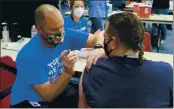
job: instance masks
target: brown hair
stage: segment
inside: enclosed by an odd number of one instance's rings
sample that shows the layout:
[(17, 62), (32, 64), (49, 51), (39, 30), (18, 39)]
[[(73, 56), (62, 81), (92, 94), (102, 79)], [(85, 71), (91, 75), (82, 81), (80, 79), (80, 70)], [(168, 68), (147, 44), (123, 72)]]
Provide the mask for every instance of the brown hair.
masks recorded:
[(143, 24), (137, 16), (131, 13), (118, 13), (120, 14), (115, 14), (109, 17), (108, 22), (109, 22), (108, 33), (113, 36), (115, 34), (117, 35), (120, 40), (121, 43), (125, 45), (125, 47), (129, 48), (135, 51), (138, 51), (139, 53), (139, 60), (140, 64), (142, 64), (144, 60), (143, 56), (144, 54), (144, 46), (142, 42), (143, 42), (144, 38), (144, 34), (145, 30)]
[(83, 2), (85, 6), (85, 0), (70, 0), (70, 8), (72, 11), (75, 1), (83, 1)]

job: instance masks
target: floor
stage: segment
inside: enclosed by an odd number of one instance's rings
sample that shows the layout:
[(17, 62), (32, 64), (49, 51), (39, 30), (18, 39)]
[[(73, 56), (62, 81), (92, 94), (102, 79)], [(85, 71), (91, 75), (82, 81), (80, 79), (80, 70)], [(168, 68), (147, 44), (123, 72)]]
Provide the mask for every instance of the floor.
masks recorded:
[[(174, 52), (173, 45), (174, 39), (174, 35), (173, 30), (167, 30), (167, 34), (166, 43), (162, 45), (161, 46), (159, 52), (162, 53), (169, 54), (173, 54)], [(64, 7), (64, 9), (63, 7), (61, 11), (63, 16), (64, 18), (65, 16), (65, 12), (69, 11), (68, 10), (68, 8)], [(156, 47), (153, 47), (153, 52), (157, 52)], [(88, 29), (90, 30), (91, 23), (89, 21)]]
[[(160, 53), (173, 54), (174, 50), (173, 47), (174, 39), (174, 35), (173, 30), (167, 30), (167, 32), (166, 43), (162, 45), (161, 46), (159, 51)], [(153, 48), (153, 52), (156, 52), (156, 48), (154, 46)]]

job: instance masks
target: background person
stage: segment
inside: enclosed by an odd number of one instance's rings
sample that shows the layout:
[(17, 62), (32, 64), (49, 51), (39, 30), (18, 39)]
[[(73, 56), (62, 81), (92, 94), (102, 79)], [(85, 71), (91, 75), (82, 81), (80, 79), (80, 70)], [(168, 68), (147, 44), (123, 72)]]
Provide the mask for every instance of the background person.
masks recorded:
[(108, 12), (106, 0), (88, 0), (88, 6), (89, 10), (88, 12), (89, 18), (92, 24), (91, 27), (91, 31), (89, 32), (94, 34), (99, 28), (101, 31), (104, 30), (104, 26), (105, 20), (107, 17)]
[(82, 16), (84, 12), (85, 1), (83, 0), (71, 0), (70, 3), (71, 15), (70, 15), (66, 17), (65, 17), (64, 21), (65, 21), (64, 27), (67, 28), (71, 28), (77, 30), (77, 31), (88, 32), (88, 21), (83, 17)]
[[(169, 0), (153, 0), (153, 6), (152, 4), (153, 14), (161, 14), (168, 15), (169, 11)], [(164, 44), (165, 43), (166, 35), (167, 37), (166, 30), (166, 25), (164, 24), (159, 24), (159, 28), (158, 29), (157, 24), (153, 24), (152, 27), (152, 33), (154, 36), (158, 35), (158, 31), (161, 31), (161, 38), (162, 36), (161, 44)]]

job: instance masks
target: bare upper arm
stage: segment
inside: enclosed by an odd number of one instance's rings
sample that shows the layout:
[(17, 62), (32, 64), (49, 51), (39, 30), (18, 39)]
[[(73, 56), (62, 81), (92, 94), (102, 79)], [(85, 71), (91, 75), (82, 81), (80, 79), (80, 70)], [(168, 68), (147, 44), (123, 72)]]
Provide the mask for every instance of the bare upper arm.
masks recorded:
[(85, 47), (87, 48), (91, 48), (94, 47), (95, 40), (96, 40), (94, 35), (90, 33), (89, 34), (88, 39)]
[(83, 79), (83, 73), (82, 73), (79, 83), (79, 99), (78, 108), (85, 108), (86, 104), (86, 100), (85, 96), (83, 92), (83, 87), (82, 83)]
[(88, 48), (92, 48), (97, 44), (103, 44), (104, 38), (103, 36), (97, 35), (96, 35), (89, 33), (89, 34), (86, 46), (84, 47)]

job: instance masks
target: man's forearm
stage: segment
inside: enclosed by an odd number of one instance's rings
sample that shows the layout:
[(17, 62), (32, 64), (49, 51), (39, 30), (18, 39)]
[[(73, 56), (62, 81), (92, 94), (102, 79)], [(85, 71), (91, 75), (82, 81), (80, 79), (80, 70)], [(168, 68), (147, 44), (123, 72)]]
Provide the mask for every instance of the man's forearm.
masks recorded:
[(72, 76), (64, 72), (65, 73), (62, 73), (60, 77), (53, 83), (48, 84), (47, 87), (46, 89), (45, 87), (45, 91), (43, 96), (42, 97), (45, 101), (50, 102), (56, 98), (60, 93), (61, 95), (61, 93), (66, 87), (70, 81)]
[(95, 45), (98, 44), (102, 44), (103, 46), (104, 38), (104, 37), (99, 35), (95, 35)]
[(94, 48), (96, 44), (103, 44), (104, 38), (102, 35), (95, 35), (90, 33), (88, 37), (87, 43), (86, 43), (85, 47), (88, 48)]
[[(104, 37), (100, 35), (98, 36), (96, 36), (96, 44), (100, 44), (103, 45), (104, 39)], [(103, 48), (99, 49), (95, 49), (97, 53), (98, 52), (99, 54), (103, 54), (101, 55), (105, 56), (105, 52)]]
[[(104, 39), (105, 38), (101, 35), (94, 35), (92, 34), (95, 39), (93, 43), (93, 47), (92, 48), (96, 47), (94, 46), (98, 44), (99, 44), (103, 45)], [(102, 56), (100, 55), (105, 56), (105, 52), (103, 48), (99, 48), (101, 49), (94, 49), (93, 52), (89, 53), (88, 56), (93, 56), (97, 54), (101, 54), (99, 55)]]

